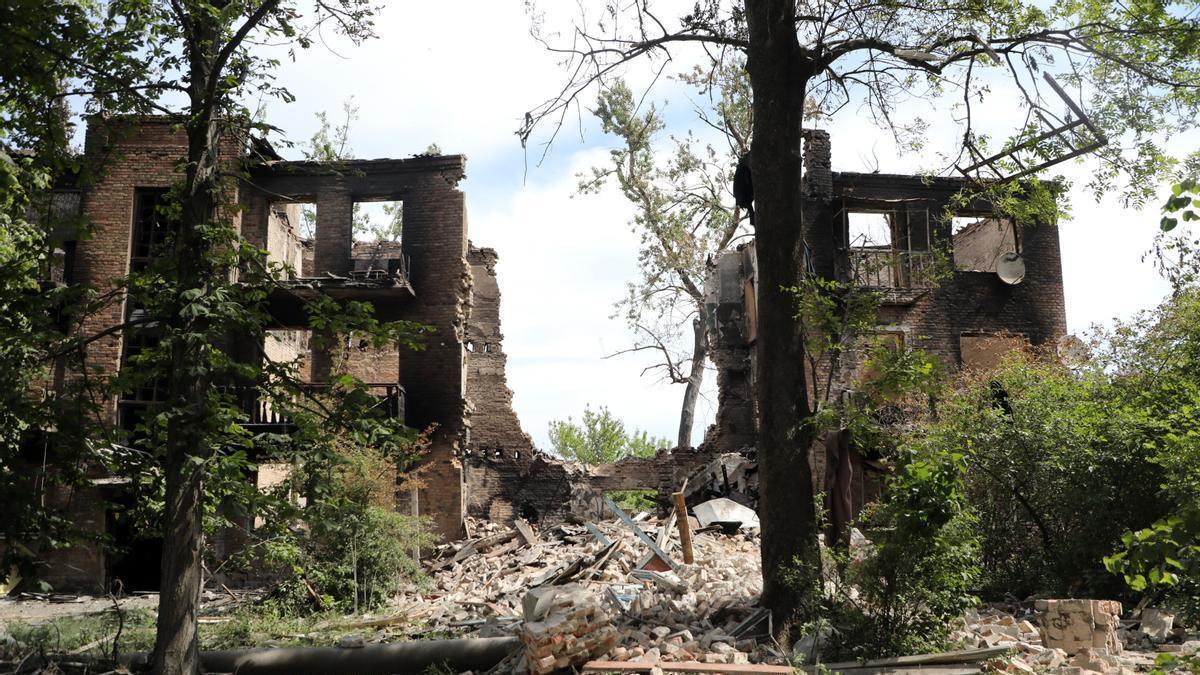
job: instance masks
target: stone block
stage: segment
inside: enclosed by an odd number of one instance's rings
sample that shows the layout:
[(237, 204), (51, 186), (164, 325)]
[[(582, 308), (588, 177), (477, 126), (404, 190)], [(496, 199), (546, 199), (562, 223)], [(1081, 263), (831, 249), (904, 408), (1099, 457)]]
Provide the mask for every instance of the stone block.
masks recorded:
[(1039, 630), (1045, 647), (1061, 649), (1069, 655), (1074, 655), (1085, 649), (1102, 649), (1114, 654), (1120, 653), (1124, 647), (1116, 635), (1121, 609), (1120, 602), (1103, 600), (1052, 599), (1037, 601), (1036, 608), (1038, 612)]

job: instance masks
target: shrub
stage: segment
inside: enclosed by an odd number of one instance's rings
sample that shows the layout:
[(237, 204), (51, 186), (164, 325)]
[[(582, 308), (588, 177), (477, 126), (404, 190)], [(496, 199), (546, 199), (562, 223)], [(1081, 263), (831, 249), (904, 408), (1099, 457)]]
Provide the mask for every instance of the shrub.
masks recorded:
[(397, 513), (395, 500), (397, 469), (395, 458), (379, 449), (342, 440), (336, 443), (338, 451), (327, 465), (307, 467), (293, 475), (292, 484), (309, 485), (307, 502), (294, 525), (264, 543), (265, 564), (282, 569), (286, 574), (274, 590), (273, 602), (284, 611), (301, 613), (330, 610), (362, 612), (373, 609), (385, 603), (407, 584), (425, 582), (416, 552), (437, 542), (426, 519)]
[(1154, 433), (1154, 423), (1140, 406), (1126, 404), (1110, 377), (1098, 366), (1075, 371), (1029, 354), (1014, 354), (997, 370), (985, 375), (964, 375), (957, 388), (939, 405), (939, 417), (920, 429), (921, 443), (933, 452), (962, 454), (966, 497), (978, 518), (982, 568), (981, 591), (988, 597), (1045, 593), (1099, 597), (1119, 595), (1122, 590), (1100, 562), (1119, 542), (1124, 531), (1148, 526), (1168, 508), (1158, 489), (1165, 476), (1146, 444)]
[(972, 592), (978, 579), (978, 549), (974, 529), (975, 519), (967, 509), (962, 486), (963, 455), (918, 447), (903, 449), (901, 464), (889, 483), (884, 500), (864, 514), (862, 524), (869, 529), (871, 543), (848, 552), (827, 550), (827, 556), (837, 572), (827, 585), (825, 619), (832, 629), (826, 655), (832, 659), (879, 657), (941, 650), (945, 647), (949, 622), (977, 601)]

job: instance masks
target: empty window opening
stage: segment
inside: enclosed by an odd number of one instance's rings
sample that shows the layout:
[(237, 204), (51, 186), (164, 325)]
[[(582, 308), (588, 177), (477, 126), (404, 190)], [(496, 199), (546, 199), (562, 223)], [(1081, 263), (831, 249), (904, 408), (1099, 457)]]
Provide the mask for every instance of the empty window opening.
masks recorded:
[(178, 222), (169, 218), (163, 210), (168, 206), (166, 189), (138, 189), (135, 194), (132, 245), (130, 257), (130, 271), (137, 272), (145, 270), (154, 258), (163, 253), (163, 249), (171, 235), (178, 229)]
[(1016, 229), (1012, 219), (987, 216), (957, 216), (952, 219), (951, 227), (954, 265), (957, 270), (975, 272), (997, 272), (997, 262), (1006, 254), (1017, 253)]
[(268, 262), (281, 266), (286, 278), (305, 276), (304, 262), (307, 240), (311, 240), (315, 227), (315, 204), (307, 204), (292, 202), (274, 202), (269, 205), (266, 238), (266, 246)]
[(402, 201), (386, 200), (364, 200), (354, 202), (353, 209), (353, 235), (355, 241), (380, 242), (401, 242), (403, 226), (403, 205)]
[(653, 512), (657, 508), (659, 492), (654, 489), (631, 489), (627, 490), (613, 490), (605, 491), (605, 496), (609, 497), (623, 510), (632, 515), (645, 511)]
[(313, 241), (316, 233), (317, 205), (313, 202), (299, 204), (299, 219), (297, 223), (297, 231), (301, 239)]
[(931, 258), (928, 249), (928, 217), (923, 207), (915, 210), (907, 205), (891, 211), (850, 211), (845, 213), (845, 239), (848, 251), (849, 275), (856, 285), (880, 288), (924, 287), (929, 285)]
[(1023, 335), (1005, 334), (961, 334), (960, 339), (960, 352), (963, 367), (970, 370), (990, 371), (999, 366), (1010, 353), (1023, 349), (1029, 344)]
[[(121, 369), (136, 364), (144, 367), (137, 377), (131, 379), (129, 388), (122, 392), (118, 404), (118, 423), (120, 428), (129, 434), (128, 441), (131, 445), (138, 445), (140, 436), (136, 429), (147, 419), (147, 411), (155, 404), (167, 400), (166, 377), (148, 363), (141, 363), (142, 355), (156, 348), (161, 342), (160, 329), (152, 323), (138, 323), (145, 318), (145, 310), (136, 299), (131, 298), (126, 302), (125, 313), (129, 324), (123, 332)], [(178, 228), (178, 222), (167, 215), (167, 190), (158, 188), (144, 188), (135, 190), (130, 257), (130, 273), (146, 271), (158, 256), (167, 254), (166, 246)]]
[(861, 357), (859, 361), (859, 380), (862, 385), (877, 383), (886, 376), (891, 361), (905, 351), (906, 338), (904, 333), (899, 330), (885, 330), (861, 336), (859, 340)]
[(163, 546), (163, 539), (139, 527), (133, 514), (135, 499), (132, 494), (122, 491), (109, 497), (105, 515), (105, 532), (111, 543), (105, 554), (105, 570), (110, 592), (131, 594), (136, 591), (160, 591), (160, 568)]
[(856, 213), (852, 212), (847, 215), (849, 236), (848, 240), (850, 247), (862, 249), (891, 249), (893, 240), (893, 233), (892, 214), (886, 213)]

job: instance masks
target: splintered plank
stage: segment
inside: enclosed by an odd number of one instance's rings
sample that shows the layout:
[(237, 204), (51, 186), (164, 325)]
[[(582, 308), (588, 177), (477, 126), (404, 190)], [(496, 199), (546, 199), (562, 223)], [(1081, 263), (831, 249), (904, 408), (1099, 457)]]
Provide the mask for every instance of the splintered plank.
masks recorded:
[(628, 515), (607, 496), (604, 499), (606, 506), (617, 516), (619, 520), (645, 543), (649, 547), (652, 552), (673, 569), (678, 565), (658, 546), (657, 542), (643, 531), (632, 518)]
[(525, 520), (519, 518), (514, 521), (515, 527), (525, 541), (530, 546), (535, 546), (540, 543), (539, 539)]

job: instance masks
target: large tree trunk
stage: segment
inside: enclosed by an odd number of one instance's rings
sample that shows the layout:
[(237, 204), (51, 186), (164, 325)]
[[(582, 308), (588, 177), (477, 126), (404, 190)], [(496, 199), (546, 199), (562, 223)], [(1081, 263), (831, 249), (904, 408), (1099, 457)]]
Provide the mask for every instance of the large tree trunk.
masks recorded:
[(205, 85), (213, 75), (211, 43), (218, 36), (214, 29), (192, 54), (192, 111), (204, 111), (187, 120), (188, 156), (185, 183), (181, 198), (181, 217), (174, 247), (176, 283), (173, 311), (165, 320), (175, 334), (168, 377), (168, 405), (173, 415), (166, 430), (164, 541), (156, 639), (150, 667), (158, 675), (194, 675), (200, 672), (198, 621), (202, 575), (204, 476), (214, 452), (209, 430), (214, 413), (208, 399), (212, 381), (209, 336), (204, 320), (183, 317), (180, 311), (186, 302), (181, 295), (188, 290), (207, 287), (223, 271), (215, 265), (203, 230), (218, 218), (218, 200), (221, 190), (218, 170), (221, 123), (215, 121), (211, 105), (206, 105)]
[(703, 309), (701, 307), (701, 316), (693, 320), (694, 338), (694, 346), (690, 364), (690, 371), (681, 407), (680, 420), (677, 442), (679, 448), (690, 447), (695, 415), (695, 409), (703, 381), (706, 361), (708, 352), (708, 341)]
[(812, 432), (803, 422), (808, 413), (803, 344), (794, 313), (792, 297), (781, 289), (794, 286), (803, 272), (801, 179), (802, 167), (801, 142), (805, 87), (812, 74), (810, 61), (796, 40), (794, 0), (760, 0), (745, 4), (750, 43), (747, 66), (753, 92), (754, 125), (750, 161), (753, 179), (759, 290), (756, 394), (760, 419), (757, 438), (760, 484), (761, 554), (764, 579), (763, 604), (773, 611), (777, 627), (814, 608), (811, 603), (819, 586), (818, 533), (807, 452)]

